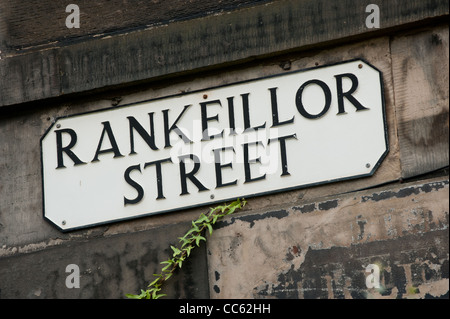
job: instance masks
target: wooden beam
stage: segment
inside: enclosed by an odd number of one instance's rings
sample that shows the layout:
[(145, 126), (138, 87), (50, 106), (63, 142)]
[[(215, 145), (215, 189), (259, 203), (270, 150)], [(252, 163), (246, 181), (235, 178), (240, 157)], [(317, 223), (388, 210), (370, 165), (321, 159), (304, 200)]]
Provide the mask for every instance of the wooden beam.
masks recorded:
[[(83, 41), (94, 35), (107, 34), (118, 34), (174, 22), (193, 19), (223, 12), (228, 12), (269, 1), (271, 0), (226, 0), (216, 1), (194, 0), (129, 0), (78, 0), (70, 2), (43, 0), (29, 0), (25, 1), (7, 0), (2, 0), (0, 7), (5, 13), (3, 14), (6, 26), (4, 28), (6, 36), (5, 42), (5, 49), (9, 51), (27, 51), (31, 49), (44, 47), (51, 43), (68, 44)], [(69, 3), (76, 4), (80, 11), (80, 28), (66, 28), (66, 19), (73, 11), (65, 12)]]
[(441, 27), (423, 31), (417, 34), (410, 34), (394, 38), (391, 42), (391, 49), (396, 115), (398, 123), (398, 136), (400, 148), (400, 157), (402, 168), (402, 177), (406, 178), (430, 172), (445, 167), (449, 165), (449, 36), (448, 24)]
[[(413, 24), (448, 16), (448, 2), (443, 0), (379, 1), (381, 29), (368, 29), (365, 23), (367, 2), (360, 0), (348, 0), (337, 2), (329, 0), (281, 0), (226, 13), (150, 27), (127, 33), (94, 34), (80, 42), (72, 41), (53, 44), (40, 50), (33, 49), (19, 54), (0, 53), (0, 106), (10, 105), (119, 85), (132, 84), (138, 81), (159, 79), (164, 76), (196, 72), (208, 68), (215, 68), (259, 58), (310, 48), (328, 43), (334, 43), (378, 35), (400, 28), (407, 28)], [(4, 47), (9, 35), (0, 35), (0, 43)], [(106, 15), (109, 6), (105, 6), (97, 14)], [(2, 29), (7, 29), (3, 22)]]

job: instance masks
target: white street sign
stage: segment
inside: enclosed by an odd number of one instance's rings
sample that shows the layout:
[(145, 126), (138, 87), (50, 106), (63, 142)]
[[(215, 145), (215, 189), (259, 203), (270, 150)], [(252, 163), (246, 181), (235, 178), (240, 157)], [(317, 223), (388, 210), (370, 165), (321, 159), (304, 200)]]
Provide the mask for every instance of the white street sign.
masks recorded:
[(288, 190), (347, 179), (371, 176), (387, 154), (388, 146), (381, 72), (363, 60), (354, 60), (337, 64), (298, 71), (162, 98), (57, 119), (41, 138), (44, 217), (63, 231), (204, 205)]

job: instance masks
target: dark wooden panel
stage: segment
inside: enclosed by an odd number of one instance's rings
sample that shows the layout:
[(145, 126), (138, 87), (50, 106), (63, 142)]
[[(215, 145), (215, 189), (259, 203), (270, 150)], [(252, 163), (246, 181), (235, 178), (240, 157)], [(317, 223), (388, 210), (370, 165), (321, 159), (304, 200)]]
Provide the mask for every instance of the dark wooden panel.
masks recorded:
[[(120, 32), (137, 28), (143, 28), (154, 25), (189, 19), (244, 7), (268, 1), (269, 0), (227, 0), (215, 1), (193, 0), (101, 0), (97, 1), (87, 0), (80, 0), (69, 2), (65, 1), (55, 1), (29, 0), (25, 1), (9, 0), (2, 0), (2, 9), (6, 11), (3, 16), (8, 27), (6, 48), (10, 50), (18, 50), (57, 41), (62, 42), (76, 39), (80, 37), (97, 34)], [(80, 28), (67, 28), (65, 24), (66, 18), (70, 13), (66, 13), (66, 6), (70, 3), (78, 5), (80, 12)]]
[(15, 101), (19, 102), (37, 100), (61, 95), (59, 67), (58, 59), (56, 50), (50, 50), (45, 52), (39, 51), (35, 52), (15, 58), (0, 59), (0, 101), (10, 100), (11, 102)]
[[(448, 15), (448, 4), (445, 0), (409, 1), (380, 1), (381, 28), (378, 32), (365, 26), (366, 12), (366, 2), (362, 0), (348, 0), (337, 3), (330, 0), (282, 0), (245, 9), (237, 10), (229, 14), (211, 15), (203, 18), (176, 22), (132, 33), (103, 37), (93, 37), (88, 40), (59, 47), (58, 42), (50, 49), (19, 55), (4, 55), (0, 62), (0, 105), (9, 105), (67, 94), (150, 79), (155, 79), (163, 76), (222, 66), (232, 63), (240, 63), (253, 59), (305, 49), (328, 43), (334, 43), (376, 35), (433, 18)], [(54, 64), (50, 69), (39, 67), (40, 61), (54, 55)], [(33, 63), (36, 67), (19, 70), (20, 75), (10, 75), (15, 72), (14, 65), (21, 65)], [(30, 92), (29, 80), (34, 73), (40, 77), (33, 77), (33, 88)], [(59, 87), (59, 91), (55, 93), (54, 89)]]
[(402, 176), (406, 178), (429, 172), (449, 165), (449, 44), (448, 25), (428, 31), (394, 38), (391, 45), (395, 100), (398, 125), (398, 134), (400, 149), (400, 158), (402, 166)]

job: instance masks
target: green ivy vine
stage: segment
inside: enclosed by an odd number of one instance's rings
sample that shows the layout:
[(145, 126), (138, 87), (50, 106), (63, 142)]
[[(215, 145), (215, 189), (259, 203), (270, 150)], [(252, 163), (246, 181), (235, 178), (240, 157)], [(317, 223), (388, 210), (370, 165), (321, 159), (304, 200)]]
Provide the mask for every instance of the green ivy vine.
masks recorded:
[(213, 225), (220, 219), (235, 212), (236, 209), (242, 209), (245, 205), (247, 201), (238, 199), (237, 200), (227, 205), (226, 204), (210, 209), (209, 213), (206, 216), (203, 212), (196, 221), (192, 221), (192, 226), (184, 236), (178, 238), (181, 245), (180, 247), (170, 246), (173, 252), (172, 257), (165, 261), (161, 262), (164, 266), (159, 274), (153, 274), (157, 278), (149, 284), (146, 290), (141, 289), (141, 293), (137, 295), (133, 294), (126, 294), (126, 297), (134, 299), (157, 299), (167, 295), (160, 293), (163, 285), (174, 273), (178, 269), (182, 267), (184, 261), (190, 256), (191, 252), (196, 246), (199, 247), (202, 240), (206, 242), (205, 234), (207, 229), (211, 237), (213, 229)]

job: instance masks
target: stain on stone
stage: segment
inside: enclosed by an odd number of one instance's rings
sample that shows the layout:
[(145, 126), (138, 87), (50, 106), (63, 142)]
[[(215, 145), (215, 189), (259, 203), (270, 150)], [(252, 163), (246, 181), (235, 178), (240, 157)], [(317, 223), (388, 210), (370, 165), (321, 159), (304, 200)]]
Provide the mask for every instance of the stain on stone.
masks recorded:
[(445, 185), (449, 185), (449, 181), (443, 181), (441, 182), (430, 183), (422, 185), (421, 190), (427, 193), (434, 191), (436, 191), (445, 187)]
[(294, 258), (293, 254), (289, 251), (288, 252), (286, 255), (285, 259), (288, 261), (292, 261)]
[(449, 278), (449, 261), (447, 260), (445, 260), (442, 265), (441, 268), (441, 274), (442, 278), (450, 279)]
[(422, 284), (423, 282), (422, 274), (423, 270), (423, 265), (421, 264), (411, 264), (410, 268), (411, 270), (411, 277), (413, 286), (417, 286), (416, 287)]
[(231, 221), (218, 221), (216, 224), (215, 228), (217, 229), (225, 227), (233, 224), (237, 220), (248, 222), (250, 223), (250, 228), (252, 228), (257, 220), (261, 220), (267, 218), (274, 218), (281, 219), (288, 216), (288, 212), (285, 210), (279, 210), (277, 211), (273, 211), (260, 214), (250, 215), (237, 217), (233, 217), (232, 216)]
[(426, 293), (424, 298), (427, 299), (449, 299), (449, 291), (446, 292), (446, 293), (439, 296), (434, 296), (428, 293)]
[(274, 218), (281, 219), (288, 216), (288, 212), (285, 210), (278, 210), (280, 211), (276, 211), (268, 212), (260, 215), (256, 215), (244, 216), (238, 219), (245, 221), (250, 222), (250, 228), (254, 227), (254, 222), (257, 220), (261, 220), (267, 218)]
[(306, 204), (302, 206), (298, 207), (293, 207), (294, 210), (297, 210), (301, 212), (302, 213), (308, 213), (313, 212), (316, 208), (316, 204), (314, 203), (310, 203), (312, 204)]
[(438, 271), (435, 269), (430, 268), (429, 265), (425, 264), (423, 266), (424, 277), (425, 281), (435, 280), (434, 281), (441, 279), (440, 278)]
[[(435, 147), (444, 146), (448, 144), (449, 138), (448, 130), (449, 128), (449, 111), (443, 108), (440, 113), (406, 121), (399, 123), (399, 130), (411, 146), (423, 152), (431, 151)], [(441, 86), (434, 84), (431, 88), (436, 95), (436, 100), (440, 97), (445, 98), (445, 93)]]
[(220, 278), (220, 273), (216, 271), (215, 272), (215, 279), (217, 282)]
[(402, 189), (398, 191), (384, 191), (380, 193), (375, 193), (369, 196), (362, 196), (362, 201), (363, 203), (370, 200), (378, 202), (379, 201), (385, 200), (396, 197), (396, 198), (400, 198), (407, 197), (413, 194), (418, 194), (419, 190), (415, 187), (412, 187), (408, 188)]
[(286, 254), (285, 260), (288, 261), (292, 261), (294, 258), (299, 256), (301, 252), (301, 249), (294, 245), (294, 246), (288, 248), (288, 252)]
[(391, 267), (391, 281), (388, 283), (391, 283), (391, 286), (396, 287), (398, 291), (396, 296), (397, 298), (401, 298), (403, 294), (406, 294), (406, 288), (407, 282), (405, 270), (402, 266), (398, 266), (394, 263)]
[(220, 288), (216, 285), (215, 284), (213, 288), (216, 293), (220, 293)]
[(357, 223), (360, 229), (360, 233), (358, 235), (358, 240), (362, 240), (364, 237), (364, 225), (368, 222), (365, 220), (357, 220)]
[(338, 205), (338, 199), (334, 199), (336, 200), (332, 200), (319, 203), (318, 206), (319, 210), (328, 210), (334, 208), (336, 208)]
[(224, 228), (225, 227), (234, 224), (235, 220), (235, 218), (233, 217), (229, 220), (221, 220), (217, 221), (214, 227), (216, 229)]
[[(378, 291), (381, 295), (397, 298), (404, 298), (408, 294), (407, 287), (434, 282), (448, 277), (448, 230), (440, 230), (432, 233), (420, 234), (412, 234), (399, 238), (358, 244), (347, 247), (336, 247), (316, 250), (309, 248), (300, 267), (296, 269), (293, 264), (288, 271), (278, 274), (277, 283), (267, 283), (253, 289), (255, 298), (302, 298), (309, 299), (346, 298), (350, 297), (356, 299), (367, 298), (370, 292), (365, 283), (367, 274), (364, 268), (371, 263), (375, 263), (380, 266), (380, 280), (383, 288)], [(407, 271), (411, 272), (413, 278), (407, 279)], [(430, 263), (434, 263), (436, 267), (429, 267)], [(293, 248), (288, 253), (293, 254)], [(434, 256), (432, 262), (429, 256)], [(392, 295), (394, 291), (397, 291), (396, 295)]]
[(422, 192), (428, 193), (433, 191), (437, 191), (445, 187), (449, 184), (449, 181), (443, 181), (437, 182), (429, 183), (418, 186), (414, 186), (403, 188), (397, 191), (385, 191), (378, 193), (374, 193), (371, 195), (361, 197), (361, 202), (366, 202), (371, 200), (376, 202), (393, 198), (403, 198), (408, 197), (412, 195), (417, 195)]
[(440, 45), (442, 44), (442, 40), (438, 34), (433, 33), (431, 37), (431, 42), (432, 44), (438, 46), (436, 45)]
[(111, 105), (114, 106), (118, 106), (122, 100), (122, 97), (113, 97), (111, 100)]

